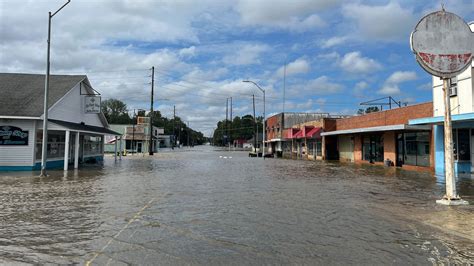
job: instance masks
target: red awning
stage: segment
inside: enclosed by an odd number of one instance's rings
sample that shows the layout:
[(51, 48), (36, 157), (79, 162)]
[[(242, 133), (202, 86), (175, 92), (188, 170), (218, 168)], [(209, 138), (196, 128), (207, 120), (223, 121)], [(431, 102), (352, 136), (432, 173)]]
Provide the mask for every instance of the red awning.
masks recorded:
[(317, 127), (313, 128), (306, 133), (306, 137), (309, 138), (321, 138), (320, 134), (322, 130), (322, 128), (320, 127)]
[(296, 136), (301, 130), (297, 128), (291, 128), (288, 130), (287, 137), (287, 138), (292, 139), (292, 138), (296, 138)]
[(303, 130), (299, 130), (293, 137), (294, 138), (303, 138), (304, 137), (304, 133)]

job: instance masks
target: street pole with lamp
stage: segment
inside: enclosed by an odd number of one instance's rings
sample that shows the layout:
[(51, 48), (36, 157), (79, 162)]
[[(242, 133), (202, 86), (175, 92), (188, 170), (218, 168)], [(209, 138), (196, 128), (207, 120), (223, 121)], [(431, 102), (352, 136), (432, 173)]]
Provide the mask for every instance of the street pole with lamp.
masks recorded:
[(48, 133), (47, 134), (48, 112), (48, 101), (49, 87), (50, 65), (50, 51), (51, 29), (51, 19), (62, 9), (71, 2), (69, 0), (55, 12), (52, 15), (50, 11), (48, 14), (48, 28), (47, 51), (47, 56), (46, 75), (45, 80), (44, 103), (44, 108), (43, 127), (42, 150), (41, 172), (40, 176), (42, 177), (46, 176), (47, 147)]
[(253, 81), (249, 80), (244, 80), (243, 82), (251, 83), (255, 85), (263, 94), (263, 117), (262, 126), (263, 124), (262, 133), (263, 138), (262, 141), (262, 156), (265, 160), (265, 136), (266, 132), (265, 127), (265, 90), (261, 88), (258, 84)]
[(153, 146), (153, 105), (154, 99), (153, 101), (154, 95), (154, 66), (152, 66), (152, 73), (151, 92), (151, 99), (150, 114), (149, 121), (150, 119), (149, 127), (150, 125), (149, 134), (150, 134), (149, 139), (149, 155), (154, 155)]

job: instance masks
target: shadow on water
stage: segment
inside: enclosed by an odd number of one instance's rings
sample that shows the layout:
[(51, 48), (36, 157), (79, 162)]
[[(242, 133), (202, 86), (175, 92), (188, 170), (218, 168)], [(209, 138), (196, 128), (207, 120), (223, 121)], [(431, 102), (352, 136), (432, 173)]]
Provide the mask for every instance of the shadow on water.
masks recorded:
[[(2, 190), (0, 194), (0, 262), (53, 263), (82, 263), (92, 260), (96, 264), (117, 263), (148, 264), (302, 264), (328, 263), (379, 264), (436, 264), (441, 263), (466, 264), (474, 260), (474, 212), (473, 205), (456, 207), (437, 206), (434, 202), (444, 194), (444, 184), (431, 174), (377, 166), (349, 164), (333, 162), (251, 158), (244, 152), (231, 152), (210, 147), (197, 147), (162, 151), (152, 157), (136, 155), (124, 157), (120, 162), (107, 156), (103, 166), (88, 167), (75, 171), (49, 171), (49, 177), (40, 178), (34, 173), (1, 173), (0, 180)], [(466, 199), (474, 203), (473, 178), (466, 177), (459, 180), (458, 191)]]

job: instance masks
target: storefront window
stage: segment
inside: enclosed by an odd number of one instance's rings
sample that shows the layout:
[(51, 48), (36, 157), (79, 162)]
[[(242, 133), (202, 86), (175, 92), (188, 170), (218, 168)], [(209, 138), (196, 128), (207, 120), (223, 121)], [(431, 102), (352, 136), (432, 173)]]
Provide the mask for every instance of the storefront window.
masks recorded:
[[(47, 158), (63, 158), (64, 156), (65, 144), (65, 132), (48, 132)], [(43, 136), (42, 131), (38, 131), (37, 133), (36, 152), (36, 159), (41, 159), (42, 155), (42, 138)]]
[(316, 155), (318, 156), (322, 156), (322, 142), (321, 140), (317, 140), (316, 143)]
[(85, 137), (84, 135), (83, 154), (86, 155), (95, 155), (102, 154), (102, 137), (100, 136), (94, 136), (86, 135)]
[(374, 135), (370, 136), (364, 136), (363, 139), (363, 159), (367, 161), (383, 162), (384, 156), (383, 141), (383, 137), (379, 135)]
[(398, 154), (397, 157), (399, 161), (399, 165), (405, 164), (409, 165), (420, 166), (430, 166), (430, 137), (429, 132), (407, 132), (409, 133), (398, 134), (397, 141), (398, 148), (397, 150)]
[(457, 138), (454, 138), (454, 142), (455, 152), (458, 161), (470, 161), (470, 138), (469, 129), (457, 129), (455, 132), (457, 131)]

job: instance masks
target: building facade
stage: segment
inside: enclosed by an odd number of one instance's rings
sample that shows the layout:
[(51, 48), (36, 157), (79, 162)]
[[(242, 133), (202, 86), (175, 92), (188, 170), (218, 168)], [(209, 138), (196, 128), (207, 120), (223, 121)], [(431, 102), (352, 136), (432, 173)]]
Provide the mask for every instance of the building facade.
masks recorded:
[[(110, 127), (113, 131), (121, 133), (121, 138), (115, 140), (114, 136), (109, 136), (105, 143), (105, 152), (115, 152), (115, 142), (118, 141), (118, 146), (122, 148), (122, 152), (126, 151), (128, 153), (148, 153), (150, 145), (150, 138), (149, 123), (142, 123), (144, 124), (130, 125), (111, 124)], [(166, 143), (166, 138), (160, 138), (164, 132), (164, 129), (153, 126), (153, 130), (152, 143), (153, 152), (158, 152), (160, 145), (162, 139), (164, 146)], [(168, 140), (168, 146), (169, 144), (169, 138)]]
[[(452, 118), (454, 149), (455, 171), (457, 174), (474, 172), (474, 83), (473, 79), (474, 71), (474, 63), (459, 75), (451, 80), (451, 84), (449, 92)], [(435, 157), (435, 170), (437, 174), (444, 175), (445, 168), (444, 161), (445, 157), (444, 150), (444, 111), (443, 88), (442, 80), (437, 77), (433, 77), (432, 83), (433, 95), (433, 116), (410, 120), (410, 125), (433, 125)], [(470, 28), (473, 29), (472, 23)]]
[[(67, 170), (70, 164), (76, 168), (82, 163), (102, 161), (104, 152), (104, 136), (108, 134), (117, 135), (119, 134), (109, 129), (105, 117), (100, 111), (100, 99), (93, 97), (97, 92), (92, 87), (86, 76), (50, 75), (50, 81), (48, 103), (48, 121), (47, 168), (63, 168)], [(7, 73), (0, 73), (0, 130), (0, 170), (38, 170), (41, 166), (42, 153), (43, 123), (44, 75)]]
[(415, 169), (424, 169), (429, 170), (433, 169), (434, 160), (432, 134), (430, 125), (409, 125), (409, 120), (432, 115), (434, 105), (430, 102), (400, 108), (341, 119), (335, 120), (335, 127), (334, 131), (327, 130), (321, 134), (326, 142), (334, 143), (337, 145), (325, 146), (329, 149), (336, 149), (328, 152), (337, 154), (338, 159), (342, 161), (379, 164), (384, 164), (388, 166), (396, 166)]

